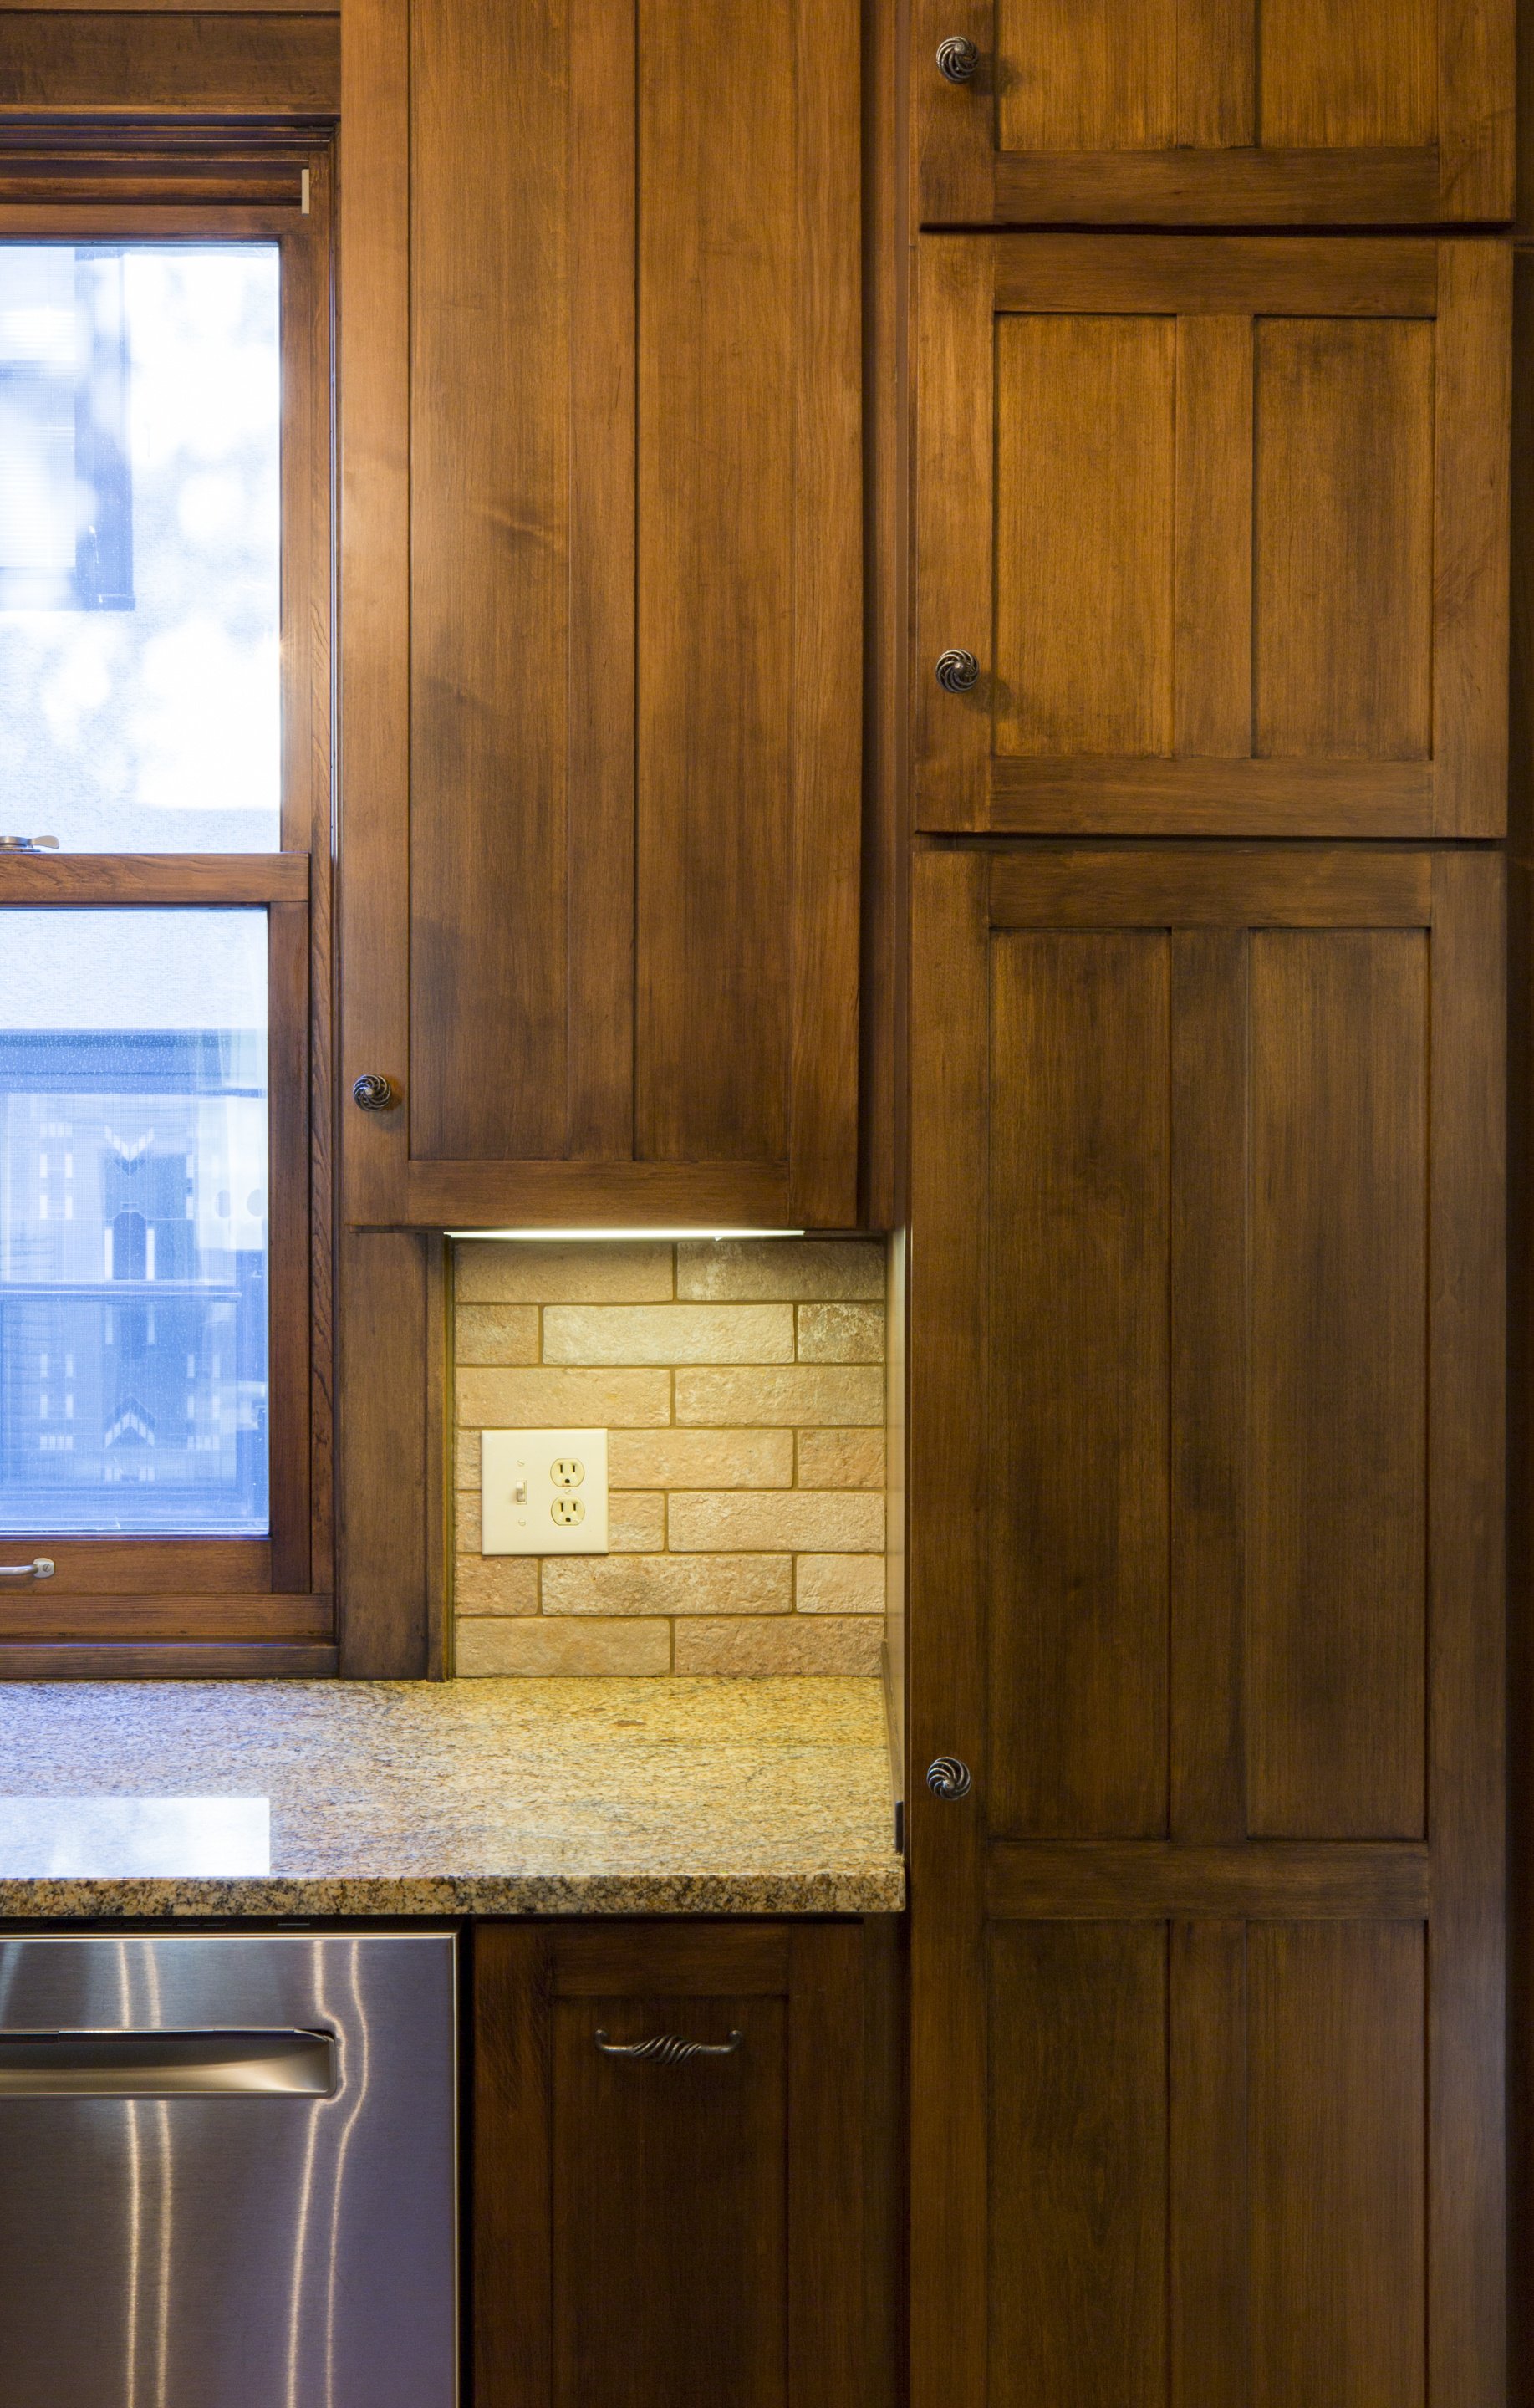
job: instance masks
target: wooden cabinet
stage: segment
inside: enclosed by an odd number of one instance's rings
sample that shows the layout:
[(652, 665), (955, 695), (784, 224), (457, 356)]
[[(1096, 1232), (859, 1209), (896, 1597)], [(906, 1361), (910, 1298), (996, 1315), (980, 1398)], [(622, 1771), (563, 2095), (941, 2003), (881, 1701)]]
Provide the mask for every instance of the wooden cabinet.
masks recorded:
[(864, 2128), (877, 2099), (867, 2164), (881, 2164), (894, 2095), (882, 2091), (875, 2063), (892, 2004), (887, 1969), (893, 1923), (516, 1923), (481, 1925), (475, 1936), (473, 2328), (476, 2408), (892, 2408), (890, 2286), (879, 2274), (881, 2218), (866, 2195)]
[[(1299, 836), (1496, 836), (1505, 824), (1511, 260), (1504, 247), (1464, 241), (1016, 235), (924, 237), (918, 269), (917, 581), (914, 680), (917, 825), (934, 830)], [(968, 692), (944, 691), (935, 667), (951, 648), (968, 652), (979, 673)]]
[(859, 20), (855, 0), (740, 0), (701, 10), (678, 0), (347, 0), (343, 13), (341, 923), (344, 1080), (387, 1078), (392, 1108), (345, 1111), (344, 1211), (351, 1222), (433, 1226), (636, 1220), (845, 1226), (855, 1218), (862, 616), (861, 612)]
[(1489, 855), (1399, 849), (1169, 845), (921, 853), (914, 954), (910, 1547), (912, 1760), (956, 1755), (973, 1774), (965, 1797), (912, 1797), (913, 2408), (1418, 2408), (1426, 2399), (1496, 2408), (1503, 2393), (1502, 869)]
[[(1513, 206), (1513, 0), (915, 0), (910, 70), (921, 216), (927, 222), (1397, 224), (1507, 220)], [(939, 48), (954, 40), (971, 45), (943, 73)]]

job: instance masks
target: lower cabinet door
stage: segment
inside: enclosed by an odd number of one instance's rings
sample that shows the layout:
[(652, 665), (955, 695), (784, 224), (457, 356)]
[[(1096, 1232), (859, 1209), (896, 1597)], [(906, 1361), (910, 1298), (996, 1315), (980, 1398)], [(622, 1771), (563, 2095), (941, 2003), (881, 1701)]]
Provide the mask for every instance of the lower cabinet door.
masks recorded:
[(866, 2329), (863, 2150), (865, 1933), (858, 1923), (741, 1925), (676, 1923), (484, 1924), (475, 1942), (473, 2346), (476, 2408), (837, 2408), (875, 2402)]
[(915, 875), (910, 1366), (912, 2408), (1497, 2408), (1503, 2400), (1502, 867), (1485, 856), (1390, 848), (1164, 845), (924, 853)]

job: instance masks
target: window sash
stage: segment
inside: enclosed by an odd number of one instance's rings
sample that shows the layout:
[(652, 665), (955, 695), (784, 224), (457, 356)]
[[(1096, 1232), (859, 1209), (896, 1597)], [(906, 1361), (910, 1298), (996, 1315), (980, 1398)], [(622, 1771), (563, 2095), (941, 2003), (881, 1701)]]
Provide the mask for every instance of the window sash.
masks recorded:
[[(268, 855), (0, 853), (0, 921), (7, 907), (262, 904), (268, 908), (269, 1375), (270, 1535), (267, 1539), (56, 1538), (46, 1530), (0, 1541), (0, 1560), (52, 1559), (54, 1577), (0, 1589), (0, 1673), (185, 1670), (321, 1673), (335, 1669), (331, 1416), (330, 841), (331, 810), (331, 176), (329, 148), (294, 136), (264, 156), (263, 177), (286, 197), (254, 206), (242, 196), (242, 154), (231, 150), (230, 203), (140, 200), (126, 178), (112, 200), (0, 203), (0, 238), (77, 241), (278, 239), (281, 251), (283, 851)], [(142, 189), (154, 195), (158, 170), (146, 155)], [(217, 185), (216, 162), (203, 162), (204, 192)]]

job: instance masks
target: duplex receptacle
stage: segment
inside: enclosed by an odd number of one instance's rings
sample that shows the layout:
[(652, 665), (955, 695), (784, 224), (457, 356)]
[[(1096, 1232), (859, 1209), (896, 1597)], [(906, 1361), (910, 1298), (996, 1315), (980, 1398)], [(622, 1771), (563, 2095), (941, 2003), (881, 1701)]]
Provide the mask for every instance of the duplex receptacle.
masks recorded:
[(607, 1430), (540, 1429), (537, 1430), (485, 1430), (481, 1435), (481, 1553), (486, 1555), (539, 1555), (608, 1553), (609, 1549)]

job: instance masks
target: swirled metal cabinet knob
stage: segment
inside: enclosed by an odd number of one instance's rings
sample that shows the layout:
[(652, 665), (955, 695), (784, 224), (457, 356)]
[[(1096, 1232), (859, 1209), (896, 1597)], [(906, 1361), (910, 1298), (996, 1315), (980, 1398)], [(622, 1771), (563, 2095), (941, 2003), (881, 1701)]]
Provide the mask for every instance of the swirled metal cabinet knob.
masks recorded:
[(743, 2043), (743, 2032), (733, 2028), (724, 2043), (708, 2043), (687, 2040), (673, 2034), (667, 2034), (630, 2043), (614, 2043), (604, 2029), (598, 2028), (595, 2035), (596, 2048), (606, 2056), (672, 2065), (698, 2057), (719, 2057), (735, 2054)]
[(947, 1800), (958, 1799), (968, 1794), (972, 1786), (972, 1778), (968, 1767), (957, 1756), (940, 1756), (928, 1766), (925, 1777), (928, 1787), (938, 1798)]
[(379, 1073), (362, 1074), (354, 1081), (351, 1091), (353, 1100), (360, 1109), (371, 1111), (380, 1111), (389, 1109), (396, 1100), (395, 1091), (388, 1076)]
[(936, 54), (938, 66), (944, 79), (953, 85), (962, 85), (972, 79), (979, 66), (981, 54), (975, 43), (967, 36), (949, 36), (939, 43)]
[(937, 681), (949, 694), (962, 694), (970, 691), (978, 681), (980, 671), (979, 662), (973, 653), (965, 649), (949, 649), (939, 655), (935, 667)]

